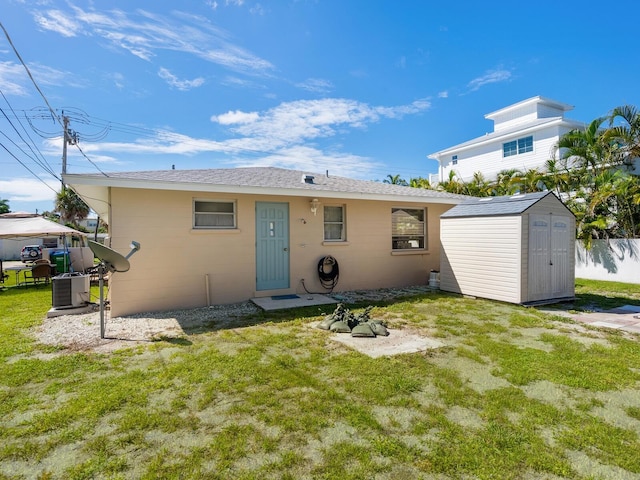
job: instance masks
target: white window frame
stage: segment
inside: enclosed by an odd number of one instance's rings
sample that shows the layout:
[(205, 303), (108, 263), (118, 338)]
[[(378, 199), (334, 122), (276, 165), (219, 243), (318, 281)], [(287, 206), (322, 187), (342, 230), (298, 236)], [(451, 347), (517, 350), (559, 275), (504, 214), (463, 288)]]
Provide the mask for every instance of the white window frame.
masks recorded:
[[(392, 223), (391, 229), (392, 239), (392, 251), (413, 251), (418, 250), (423, 251), (428, 249), (428, 231), (427, 227), (428, 223), (428, 209), (425, 207), (392, 207), (391, 213)], [(422, 233), (416, 233), (413, 227), (413, 233), (411, 225), (400, 225), (394, 216), (397, 211), (415, 211), (423, 211), (422, 229)], [(422, 245), (420, 245), (420, 239), (422, 239)]]
[(530, 136), (524, 137), (518, 139), (518, 154), (522, 154), (530, 152), (533, 152), (533, 137), (531, 134)]
[[(346, 231), (347, 227), (346, 220), (346, 205), (324, 205), (323, 208), (323, 242), (346, 242), (347, 240)], [(326, 221), (326, 208), (340, 208), (342, 211), (342, 221)], [(327, 225), (342, 225), (341, 234), (341, 238), (337, 239), (327, 238)]]
[[(192, 208), (193, 213), (192, 224), (193, 229), (202, 230), (231, 230), (237, 228), (237, 205), (235, 200), (206, 199), (194, 198)], [(198, 225), (198, 217), (203, 215), (208, 216), (232, 217), (232, 225)], [(199, 203), (220, 204), (231, 205), (231, 211), (229, 212), (222, 211), (218, 212), (212, 211), (197, 211), (196, 208)]]
[[(528, 136), (519, 138), (502, 144), (503, 158), (533, 152), (533, 134)], [(507, 146), (509, 146), (508, 151)]]

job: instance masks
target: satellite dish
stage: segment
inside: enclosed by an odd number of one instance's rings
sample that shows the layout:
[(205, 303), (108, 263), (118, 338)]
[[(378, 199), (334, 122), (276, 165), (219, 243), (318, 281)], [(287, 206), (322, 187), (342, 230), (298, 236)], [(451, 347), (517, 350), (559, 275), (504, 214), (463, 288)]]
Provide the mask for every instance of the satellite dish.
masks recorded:
[(111, 272), (126, 272), (129, 270), (130, 266), (129, 260), (119, 253), (99, 243), (89, 240), (88, 243), (95, 256), (102, 262), (107, 270)]
[[(100, 304), (100, 332), (101, 338), (105, 338), (105, 330), (104, 313), (105, 309), (104, 292), (104, 277), (107, 272), (113, 273), (116, 272), (128, 272), (130, 265), (128, 258), (113, 250), (97, 242), (89, 240), (88, 244), (95, 256), (100, 260), (100, 264), (96, 266), (99, 274)], [(141, 247), (138, 242), (131, 242), (134, 248), (129, 255), (130, 256)]]

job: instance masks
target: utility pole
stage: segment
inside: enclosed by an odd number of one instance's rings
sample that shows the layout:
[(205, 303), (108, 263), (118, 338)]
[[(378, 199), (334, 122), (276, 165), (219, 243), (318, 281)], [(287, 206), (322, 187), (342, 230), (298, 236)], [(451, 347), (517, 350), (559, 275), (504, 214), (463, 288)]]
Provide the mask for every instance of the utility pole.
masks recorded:
[[(63, 125), (63, 142), (62, 165), (62, 173), (63, 175), (67, 173), (67, 145), (75, 145), (79, 142), (79, 137), (77, 133), (69, 129), (69, 117), (65, 116), (63, 111), (62, 113)], [(62, 186), (62, 190), (65, 191), (65, 186), (63, 181)]]
[[(67, 135), (68, 130), (69, 118), (63, 114), (63, 142), (62, 165), (62, 175), (66, 174), (67, 164), (67, 151), (68, 133)], [(65, 186), (64, 181), (62, 181), (62, 191), (65, 191)]]

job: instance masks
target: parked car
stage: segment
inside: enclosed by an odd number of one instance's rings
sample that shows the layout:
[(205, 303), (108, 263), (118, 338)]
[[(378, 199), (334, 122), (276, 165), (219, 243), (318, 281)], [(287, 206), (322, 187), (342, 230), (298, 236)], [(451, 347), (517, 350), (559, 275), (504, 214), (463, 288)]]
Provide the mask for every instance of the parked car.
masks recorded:
[(22, 262), (33, 261), (37, 260), (42, 258), (42, 247), (39, 245), (27, 245), (22, 248), (20, 256)]

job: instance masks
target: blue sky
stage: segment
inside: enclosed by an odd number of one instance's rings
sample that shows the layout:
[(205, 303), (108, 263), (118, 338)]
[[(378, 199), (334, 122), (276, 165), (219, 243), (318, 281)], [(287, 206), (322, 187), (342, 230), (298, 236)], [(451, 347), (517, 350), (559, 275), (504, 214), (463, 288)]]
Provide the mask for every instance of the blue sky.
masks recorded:
[[(0, 0), (0, 21), (56, 116), (67, 115), (80, 141), (68, 147), (68, 172), (81, 173), (138, 170), (275, 166), (375, 180), (397, 173), (407, 179), (436, 172), (436, 164), (427, 155), (492, 131), (492, 123), (483, 115), (538, 94), (576, 107), (566, 117), (587, 122), (624, 103), (640, 107), (640, 63), (634, 26), (640, 7), (636, 0), (622, 0), (603, 10), (578, 1), (506, 2), (333, 0), (323, 1), (184, 0), (177, 2), (118, 0)], [(0, 33), (0, 198), (8, 199), (12, 211), (51, 210), (61, 168), (62, 131), (4, 34)]]

